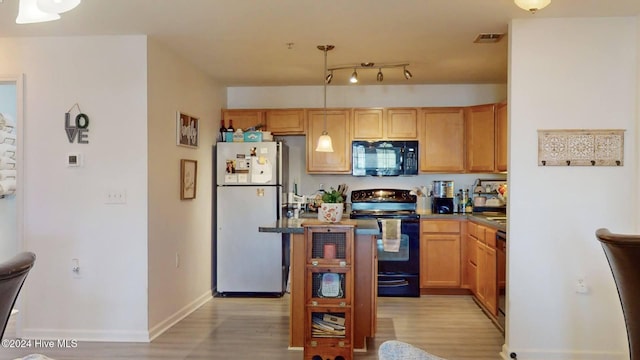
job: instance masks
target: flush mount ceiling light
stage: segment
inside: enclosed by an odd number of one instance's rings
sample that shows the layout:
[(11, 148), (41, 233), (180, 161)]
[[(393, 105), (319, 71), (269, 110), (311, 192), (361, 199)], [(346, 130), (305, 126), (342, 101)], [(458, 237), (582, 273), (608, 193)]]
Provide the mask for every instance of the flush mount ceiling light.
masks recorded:
[(61, 19), (59, 14), (73, 9), (80, 4), (81, 0), (20, 0), (19, 5), (19, 11), (16, 20), (16, 24), (25, 24), (51, 21)]
[(358, 83), (358, 75), (357, 70), (363, 70), (378, 69), (376, 77), (376, 82), (382, 82), (384, 78), (382, 71), (382, 69), (397, 68), (402, 68), (404, 77), (408, 80), (412, 77), (412, 74), (405, 68), (411, 64), (406, 63), (402, 64), (376, 64), (372, 62), (364, 62), (357, 65), (348, 65), (330, 68), (326, 69), (331, 72), (326, 78), (326, 83), (330, 84), (333, 77), (333, 72), (339, 70), (350, 69), (348, 70), (354, 69), (349, 78), (350, 83)]
[(323, 105), (324, 113), (323, 112), (324, 120), (323, 131), (319, 139), (315, 151), (320, 152), (333, 152), (332, 142), (331, 138), (328, 134), (327, 129), (327, 107), (326, 103), (327, 85), (331, 80), (333, 76), (333, 72), (330, 72), (327, 76), (327, 52), (334, 49), (334, 45), (320, 45), (316, 47), (324, 52), (323, 84), (324, 88), (324, 107)]
[(550, 4), (551, 0), (514, 0), (515, 4), (519, 7), (525, 10), (529, 11), (533, 14), (537, 11), (544, 8)]

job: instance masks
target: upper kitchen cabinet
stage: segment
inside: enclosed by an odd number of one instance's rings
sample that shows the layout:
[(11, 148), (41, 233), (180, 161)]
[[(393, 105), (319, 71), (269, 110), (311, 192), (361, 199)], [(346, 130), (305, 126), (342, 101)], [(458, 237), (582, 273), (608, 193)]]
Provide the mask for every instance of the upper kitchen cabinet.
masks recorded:
[(316, 146), (319, 138), (325, 129), (324, 110), (309, 110), (307, 113), (307, 134), (306, 138), (307, 144), (306, 148), (307, 168), (307, 173), (323, 173), (346, 174), (351, 172), (351, 160), (350, 125), (351, 111), (347, 109), (332, 109), (326, 111), (326, 129), (332, 140), (334, 152), (319, 152), (315, 151)]
[(507, 103), (496, 104), (496, 171), (507, 171), (507, 138), (508, 134), (507, 130), (508, 126), (507, 115)]
[(468, 107), (465, 112), (466, 117), (465, 122), (466, 148), (466, 168), (467, 172), (495, 172), (495, 140), (496, 136), (495, 125), (495, 104), (489, 104), (483, 105)]
[(270, 131), (274, 135), (305, 135), (305, 109), (275, 109), (273, 110), (266, 110), (266, 130)]
[(420, 152), (420, 172), (460, 173), (464, 171), (464, 112), (463, 108), (453, 107), (455, 108), (424, 108), (420, 109), (419, 128)]
[(226, 109), (222, 109), (222, 117), (225, 123), (225, 126), (229, 126), (231, 120), (232, 120), (233, 128), (236, 129), (244, 129), (242, 130), (260, 125), (265, 126), (265, 110), (260, 110), (252, 109), (248, 110), (236, 109), (232, 110)]
[(413, 108), (392, 108), (388, 109), (354, 109), (352, 127), (353, 140), (416, 140), (418, 136), (417, 114), (417, 110)]

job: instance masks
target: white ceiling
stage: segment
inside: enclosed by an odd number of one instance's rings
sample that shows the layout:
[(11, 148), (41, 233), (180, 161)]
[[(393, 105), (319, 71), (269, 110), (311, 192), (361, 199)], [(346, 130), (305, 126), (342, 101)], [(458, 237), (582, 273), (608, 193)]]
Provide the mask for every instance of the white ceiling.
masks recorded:
[[(533, 15), (515, 6), (512, 0), (85, 0), (75, 9), (62, 15), (61, 20), (46, 23), (15, 25), (19, 0), (0, 0), (0, 37), (146, 34), (182, 55), (225, 86), (304, 85), (322, 85), (323, 55), (316, 45), (333, 44), (336, 48), (328, 54), (328, 67), (369, 63), (410, 63), (411, 80), (405, 80), (400, 69), (384, 69), (384, 84), (496, 83), (506, 83), (508, 35), (497, 44), (476, 44), (472, 42), (479, 33), (506, 32), (511, 18), (598, 16), (640, 16), (640, 0), (552, 0), (551, 5)], [(359, 71), (360, 84), (375, 84), (377, 69)], [(332, 85), (347, 84), (351, 70), (342, 70), (335, 73)], [(287, 43), (293, 43), (290, 50)]]

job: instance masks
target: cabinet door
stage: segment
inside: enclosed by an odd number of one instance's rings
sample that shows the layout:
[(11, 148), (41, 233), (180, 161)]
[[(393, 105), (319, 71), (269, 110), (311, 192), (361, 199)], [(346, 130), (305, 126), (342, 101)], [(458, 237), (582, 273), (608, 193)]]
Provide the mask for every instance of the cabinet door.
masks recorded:
[(477, 264), (476, 281), (476, 296), (481, 303), (485, 304), (486, 284), (486, 276), (484, 275), (486, 271), (486, 246), (480, 241), (476, 239), (477, 258), (478, 260)]
[(470, 172), (493, 172), (495, 168), (495, 106), (491, 104), (489, 105), (474, 106), (467, 108), (465, 124), (466, 144), (467, 148), (466, 153), (467, 164), (466, 169)]
[(507, 138), (508, 134), (507, 105), (506, 103), (502, 103), (497, 105), (496, 110), (496, 171), (507, 171)]
[(460, 238), (459, 234), (422, 234), (421, 251), (421, 287), (460, 287)]
[(352, 124), (353, 134), (353, 139), (362, 140), (370, 140), (381, 139), (384, 137), (383, 130), (383, 109), (353, 109), (353, 120)]
[(487, 309), (492, 315), (497, 316), (497, 286), (496, 249), (486, 246), (485, 251), (485, 268), (483, 269), (484, 287), (484, 303)]
[(266, 111), (266, 130), (270, 131), (274, 135), (305, 135), (305, 122), (304, 109), (275, 109)]
[(245, 129), (259, 125), (265, 125), (265, 112), (262, 110), (223, 110), (222, 113), (223, 120), (225, 121), (225, 126), (229, 127), (230, 120), (232, 120), (234, 129)]
[(327, 110), (326, 123), (326, 129), (332, 140), (332, 144), (334, 152), (328, 153), (315, 151), (319, 137), (321, 136), (325, 128), (324, 115), (324, 110), (312, 110), (308, 111), (307, 122), (307, 149), (306, 153), (307, 161), (307, 173), (351, 173), (351, 166), (350, 125), (350, 110), (333, 110)]
[(391, 139), (416, 140), (418, 137), (417, 109), (387, 109), (386, 126), (386, 138)]
[(464, 171), (464, 121), (463, 108), (425, 108), (421, 110), (420, 127), (420, 171), (425, 172), (450, 172), (452, 173)]

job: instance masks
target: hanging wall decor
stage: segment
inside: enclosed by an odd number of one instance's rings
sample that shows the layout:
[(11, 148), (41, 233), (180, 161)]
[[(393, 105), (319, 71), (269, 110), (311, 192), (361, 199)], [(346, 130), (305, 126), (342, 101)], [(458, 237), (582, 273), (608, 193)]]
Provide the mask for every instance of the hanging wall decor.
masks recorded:
[(180, 164), (180, 199), (182, 200), (195, 199), (196, 195), (197, 177), (197, 160), (181, 159)]
[[(87, 114), (83, 114), (77, 102), (65, 113), (65, 130), (69, 143), (73, 143), (75, 140), (79, 144), (88, 144), (89, 142), (88, 138), (89, 128), (89, 118)], [(76, 107), (78, 112), (74, 119), (73, 125), (71, 119), (71, 111)]]
[(199, 119), (177, 111), (176, 123), (177, 139), (177, 145), (182, 146), (197, 148), (198, 144)]
[(589, 130), (538, 130), (538, 166), (623, 166), (624, 148), (624, 130), (617, 129), (613, 130), (600, 130), (593, 129)]

